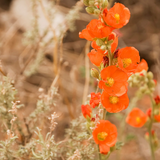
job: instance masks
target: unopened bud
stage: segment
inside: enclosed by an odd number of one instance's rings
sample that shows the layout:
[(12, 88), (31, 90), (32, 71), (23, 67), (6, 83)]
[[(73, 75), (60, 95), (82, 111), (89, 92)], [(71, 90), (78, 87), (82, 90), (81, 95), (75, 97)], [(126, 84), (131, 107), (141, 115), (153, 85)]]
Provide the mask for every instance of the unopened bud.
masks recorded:
[(103, 45), (99, 48), (102, 50), (106, 50), (107, 49), (106, 45)]
[(110, 46), (114, 41), (115, 40), (111, 40), (107, 42), (107, 46), (108, 44)]
[(102, 9), (106, 8), (108, 4), (108, 0), (103, 0), (102, 7)]
[(89, 6), (89, 0), (83, 0), (83, 2), (85, 6)]
[(86, 9), (87, 13), (91, 14), (95, 14), (94, 13), (95, 8), (93, 7), (87, 7)]
[(147, 76), (149, 79), (153, 79), (153, 73), (152, 72), (148, 72), (147, 75)]
[(154, 88), (155, 86), (155, 84), (153, 80), (151, 80), (148, 85), (150, 89), (151, 88)]
[(155, 148), (157, 148), (159, 144), (158, 140), (156, 139), (153, 144)]
[(100, 14), (100, 10), (99, 9), (95, 9), (94, 12), (95, 15), (99, 15)]
[(96, 42), (96, 43), (98, 46), (102, 46), (104, 43), (101, 39), (97, 39)]
[(94, 0), (89, 0), (89, 6), (94, 6), (95, 2)]
[(99, 71), (98, 73), (97, 69), (93, 68), (91, 70), (91, 76), (95, 78), (99, 79)]
[(146, 132), (145, 137), (146, 140), (149, 140), (149, 134), (150, 133)]

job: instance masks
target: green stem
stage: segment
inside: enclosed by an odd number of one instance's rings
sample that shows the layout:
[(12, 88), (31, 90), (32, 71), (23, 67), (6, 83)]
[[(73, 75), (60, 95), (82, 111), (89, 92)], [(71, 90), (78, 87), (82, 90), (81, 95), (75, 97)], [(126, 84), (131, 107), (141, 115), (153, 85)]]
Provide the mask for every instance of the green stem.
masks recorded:
[(105, 108), (103, 111), (103, 117), (104, 121), (106, 118), (106, 114), (107, 112)]
[(98, 146), (97, 144), (98, 148), (99, 160), (102, 160), (100, 151), (99, 146), (99, 144)]
[[(112, 64), (112, 56), (111, 49), (110, 48), (106, 49), (108, 50), (108, 54), (109, 62), (109, 66), (113, 65)], [(106, 118), (106, 114), (107, 112), (105, 108), (103, 110), (103, 120), (107, 119)]]
[(151, 117), (148, 129), (149, 135), (149, 141), (151, 152), (152, 160), (155, 160), (154, 149), (154, 147), (152, 141), (152, 133), (151, 133), (153, 121), (154, 119), (154, 103), (153, 98), (151, 95), (150, 97), (152, 104), (152, 108)]
[(112, 56), (111, 49), (108, 49), (108, 54), (109, 62), (109, 66), (113, 65), (112, 64)]

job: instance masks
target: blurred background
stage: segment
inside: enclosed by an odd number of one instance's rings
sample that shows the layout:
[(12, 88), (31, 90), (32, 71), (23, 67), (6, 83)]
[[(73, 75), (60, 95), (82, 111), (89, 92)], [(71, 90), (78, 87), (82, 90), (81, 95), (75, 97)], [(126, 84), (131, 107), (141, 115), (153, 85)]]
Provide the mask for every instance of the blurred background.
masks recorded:
[[(63, 139), (65, 130), (68, 127), (71, 120), (76, 118), (81, 114), (80, 107), (83, 102), (83, 98), (86, 93), (84, 90), (86, 82), (85, 73), (86, 75), (86, 59), (85, 52), (86, 40), (80, 39), (78, 33), (85, 28), (89, 21), (96, 17), (86, 14), (85, 7), (76, 0), (43, 0), (43, 6), (41, 6), (34, 0), (0, 0), (0, 59), (4, 73), (9, 77), (14, 80), (15, 88), (18, 89), (18, 98), (25, 107), (19, 111), (19, 115), (23, 118), (26, 117), (35, 109), (37, 100), (40, 94), (39, 89), (42, 88), (44, 93), (47, 93), (56, 75), (55, 67), (57, 63), (61, 65), (61, 70), (59, 74), (59, 78), (56, 84), (58, 88), (59, 97), (57, 100), (57, 105), (54, 109), (57, 113), (61, 115), (58, 120), (58, 126), (56, 127), (55, 134), (57, 141)], [(139, 50), (141, 58), (145, 59), (149, 63), (149, 68), (154, 74), (155, 78), (158, 82), (157, 89), (157, 94), (159, 89), (160, 57), (160, 0), (119, 0), (110, 2), (112, 6), (116, 2), (120, 2), (130, 9), (131, 15), (130, 21), (126, 26), (121, 29), (116, 31), (120, 37), (119, 40), (119, 47), (132, 46)], [(132, 141), (125, 145), (122, 151), (122, 159), (126, 160), (130, 160), (134, 159), (139, 160), (148, 160), (150, 153), (147, 143), (143, 137), (145, 130), (135, 130), (134, 128), (128, 127), (126, 132), (134, 132), (137, 136), (136, 141)], [(90, 86), (87, 92), (87, 95), (94, 90), (98, 82), (90, 77), (89, 82)], [(138, 104), (142, 109), (150, 106), (150, 103), (147, 97)], [(57, 58), (55, 55), (53, 49), (56, 45), (52, 40), (57, 36)], [(47, 19), (43, 7), (47, 10), (51, 20), (50, 23)], [(49, 28), (50, 24), (53, 28), (56, 36), (53, 39), (53, 33)], [(135, 92), (129, 91), (129, 96), (133, 96)], [(154, 126), (159, 129), (159, 125)], [(114, 160), (117, 155), (113, 155)], [(47, 121), (46, 123), (46, 129), (48, 126)], [(93, 67), (90, 62), (90, 68)], [(60, 61), (56, 62), (58, 58)]]

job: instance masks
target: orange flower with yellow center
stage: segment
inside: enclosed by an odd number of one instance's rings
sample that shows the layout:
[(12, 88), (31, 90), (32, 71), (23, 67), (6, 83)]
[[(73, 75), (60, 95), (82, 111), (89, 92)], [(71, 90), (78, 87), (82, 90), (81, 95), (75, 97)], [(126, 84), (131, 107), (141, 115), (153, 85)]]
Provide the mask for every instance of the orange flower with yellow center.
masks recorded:
[(92, 19), (88, 25), (87, 24), (87, 29), (90, 35), (94, 38), (104, 38), (109, 36), (110, 35), (114, 28), (107, 26), (103, 23), (102, 24), (101, 20), (93, 19), (93, 21)]
[(96, 126), (95, 129), (94, 129), (92, 134), (96, 144), (106, 144), (110, 147), (114, 145), (116, 143), (117, 135), (117, 129), (115, 125), (111, 123), (107, 120), (99, 120), (99, 121)]
[(115, 28), (120, 28), (127, 24), (129, 21), (130, 17), (130, 13), (129, 9), (124, 6), (123, 4), (119, 3), (115, 3), (115, 4), (110, 10), (106, 12), (106, 10), (103, 14), (103, 18), (106, 23), (111, 26)]
[(118, 52), (118, 64), (121, 69), (126, 72), (127, 72), (127, 73), (129, 76), (134, 73), (135, 73), (137, 66), (140, 61), (139, 51), (133, 47), (127, 47), (120, 49)]
[(129, 104), (129, 99), (127, 95), (127, 93), (126, 93), (121, 96), (112, 96), (108, 94), (108, 93), (104, 91), (101, 96), (101, 102), (103, 106), (108, 112), (112, 113), (116, 113), (121, 111), (127, 108)]
[(99, 83), (99, 88), (104, 89), (109, 95), (116, 96), (120, 96), (127, 92), (127, 88), (128, 82), (127, 84), (128, 77), (126, 73), (120, 69), (115, 66), (111, 65), (113, 66), (108, 66), (108, 67), (103, 69), (101, 72), (101, 76), (102, 80)]
[(133, 127), (141, 127), (146, 123), (147, 119), (147, 115), (138, 108), (134, 108), (129, 114), (126, 119), (126, 122)]
[(97, 137), (99, 141), (104, 141), (108, 135), (106, 132), (101, 132), (99, 133), (98, 133)]

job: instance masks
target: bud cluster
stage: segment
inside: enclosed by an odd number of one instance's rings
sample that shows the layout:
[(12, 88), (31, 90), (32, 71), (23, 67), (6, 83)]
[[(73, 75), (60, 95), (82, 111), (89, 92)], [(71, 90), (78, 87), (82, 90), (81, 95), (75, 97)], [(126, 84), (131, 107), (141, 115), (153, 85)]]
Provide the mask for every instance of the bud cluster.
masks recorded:
[(153, 79), (153, 74), (152, 72), (148, 72), (144, 70), (140, 73), (136, 73), (129, 77), (129, 80), (128, 80), (130, 87), (139, 87), (139, 94), (141, 95), (148, 94), (152, 94), (155, 89), (155, 83)]
[(91, 14), (98, 15), (100, 14), (102, 9), (106, 8), (108, 4), (108, 0), (83, 0), (84, 5), (87, 6), (86, 9), (87, 13)]

